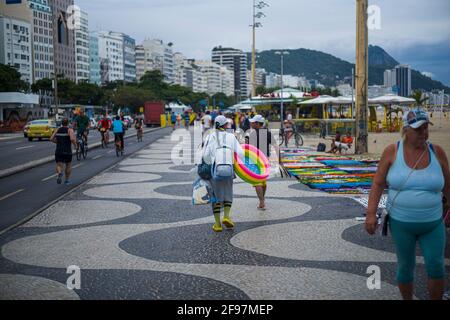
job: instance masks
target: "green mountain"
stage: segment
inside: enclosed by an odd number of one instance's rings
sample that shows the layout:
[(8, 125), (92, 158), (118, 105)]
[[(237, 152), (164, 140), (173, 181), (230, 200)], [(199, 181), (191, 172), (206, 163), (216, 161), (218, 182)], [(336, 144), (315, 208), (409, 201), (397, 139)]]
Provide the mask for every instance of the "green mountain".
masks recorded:
[[(299, 76), (303, 76), (309, 79), (315, 79), (328, 86), (334, 86), (338, 80), (351, 79), (353, 64), (329, 54), (319, 51), (300, 48), (293, 50), (282, 50), (290, 53), (284, 56), (284, 74)], [(382, 85), (384, 80), (384, 70), (393, 68), (400, 63), (393, 58), (384, 50), (381, 47), (369, 45), (369, 85)], [(269, 50), (258, 53), (258, 68), (263, 68), (268, 72), (280, 74), (281, 70), (280, 56), (275, 54), (276, 50)], [(412, 70), (412, 89), (422, 89), (428, 91), (435, 89), (445, 90), (448, 94), (450, 88), (441, 83), (421, 74), (419, 71)], [(251, 54), (248, 52), (248, 61), (251, 62)], [(251, 64), (249, 63), (249, 69)]]

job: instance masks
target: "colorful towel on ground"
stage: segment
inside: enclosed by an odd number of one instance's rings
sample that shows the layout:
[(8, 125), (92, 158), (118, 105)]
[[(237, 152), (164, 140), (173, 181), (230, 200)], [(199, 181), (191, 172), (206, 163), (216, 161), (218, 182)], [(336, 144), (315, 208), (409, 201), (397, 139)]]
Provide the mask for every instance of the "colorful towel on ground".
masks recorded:
[(318, 152), (311, 148), (302, 147), (301, 149), (283, 149), (281, 152), (281, 162), (291, 175), (296, 177), (302, 183), (313, 189), (318, 189), (333, 194), (342, 194), (349, 195), (368, 194), (372, 184), (374, 176), (377, 170), (378, 159), (371, 159), (357, 160), (347, 156), (336, 156)]

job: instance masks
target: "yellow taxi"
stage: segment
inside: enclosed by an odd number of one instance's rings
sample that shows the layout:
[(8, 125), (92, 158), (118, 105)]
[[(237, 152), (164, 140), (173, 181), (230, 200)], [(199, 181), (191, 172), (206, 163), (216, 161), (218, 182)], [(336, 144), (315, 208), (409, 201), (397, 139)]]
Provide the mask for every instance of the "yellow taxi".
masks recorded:
[(57, 128), (56, 123), (54, 120), (46, 119), (42, 120), (37, 120), (30, 122), (30, 123), (27, 127), (27, 136), (29, 141), (34, 141), (32, 140), (36, 138), (40, 140), (44, 138), (49, 139)]

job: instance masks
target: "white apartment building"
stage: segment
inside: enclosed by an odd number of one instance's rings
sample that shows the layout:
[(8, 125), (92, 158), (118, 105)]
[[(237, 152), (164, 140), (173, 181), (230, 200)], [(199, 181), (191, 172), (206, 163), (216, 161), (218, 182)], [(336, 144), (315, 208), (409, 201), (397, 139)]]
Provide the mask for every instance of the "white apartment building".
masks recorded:
[(32, 40), (31, 23), (21, 20), (3, 16), (0, 15), (0, 63), (11, 66), (21, 73), (21, 79), (31, 84), (33, 76), (32, 59)]
[(393, 88), (392, 87), (396, 86), (397, 82), (396, 78), (396, 74), (395, 70), (385, 70), (384, 75), (384, 86)]
[(90, 80), (90, 39), (88, 21), (88, 13), (81, 11), (80, 25), (75, 30), (75, 37), (76, 71), (76, 81), (77, 83)]
[(210, 61), (196, 61), (195, 63), (201, 73), (204, 77), (198, 76), (201, 78), (200, 82), (202, 87), (207, 89), (204, 92), (208, 93), (209, 95), (213, 95), (217, 93), (223, 93), (229, 96), (234, 96), (234, 72), (225, 67), (219, 65)]
[(52, 10), (48, 0), (28, 0), (29, 6), (32, 13), (32, 28), (33, 34), (32, 38), (33, 58), (33, 83), (44, 78), (53, 78), (54, 66), (53, 39), (53, 21)]
[(274, 73), (270, 73), (266, 75), (266, 88), (274, 88), (281, 87), (281, 75), (279, 75)]
[(124, 57), (123, 38), (121, 34), (113, 32), (101, 31), (97, 33), (99, 41), (99, 56), (101, 65), (102, 73), (102, 83), (111, 82), (119, 80), (124, 80)]
[[(137, 77), (140, 78), (147, 71), (156, 70), (160, 70), (164, 76), (164, 80), (168, 83), (175, 83), (174, 68), (174, 56), (171, 43), (165, 45), (162, 40), (154, 39), (151, 40), (147, 39), (143, 43), (139, 48), (139, 56), (136, 57), (136, 65), (139, 65), (139, 71), (137, 71)], [(144, 50), (144, 54), (142, 54), (142, 49)]]
[(138, 82), (142, 77), (146, 71), (154, 70), (154, 66), (153, 61), (150, 56), (149, 58), (147, 55), (148, 54), (142, 45), (138, 45), (135, 47), (136, 61), (136, 75)]

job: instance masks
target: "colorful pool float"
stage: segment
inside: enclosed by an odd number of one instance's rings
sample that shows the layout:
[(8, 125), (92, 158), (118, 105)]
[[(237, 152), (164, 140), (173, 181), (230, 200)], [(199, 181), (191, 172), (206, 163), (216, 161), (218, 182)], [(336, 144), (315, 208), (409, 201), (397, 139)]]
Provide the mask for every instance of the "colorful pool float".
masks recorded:
[(237, 176), (247, 183), (254, 185), (261, 183), (267, 180), (270, 174), (270, 165), (269, 161), (263, 152), (251, 145), (243, 145), (245, 157), (244, 163), (235, 152), (234, 157), (234, 168)]

